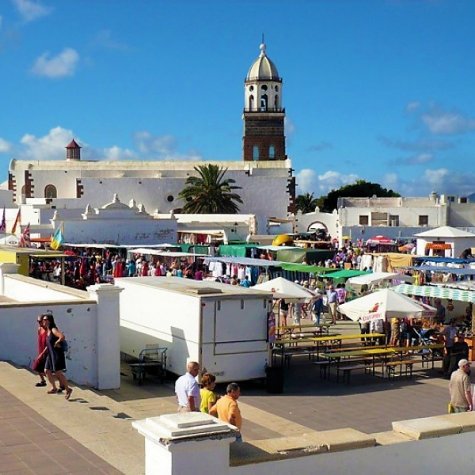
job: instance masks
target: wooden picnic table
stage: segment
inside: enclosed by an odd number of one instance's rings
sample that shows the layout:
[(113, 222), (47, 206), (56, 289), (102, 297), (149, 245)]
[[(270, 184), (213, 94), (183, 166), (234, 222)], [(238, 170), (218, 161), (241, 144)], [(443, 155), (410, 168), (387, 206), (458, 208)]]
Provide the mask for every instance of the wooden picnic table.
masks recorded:
[(277, 327), (277, 334), (281, 336), (281, 337), (285, 335), (300, 334), (316, 336), (318, 335), (329, 334), (329, 330), (332, 325), (331, 323), (322, 323), (318, 324), (314, 323), (304, 323), (299, 325), (297, 324)]
[(340, 334), (298, 339), (284, 338), (277, 339), (274, 343), (274, 352), (281, 357), (283, 361), (287, 359), (289, 361), (290, 357), (286, 357), (286, 355), (294, 355), (299, 354), (319, 357), (322, 346), (335, 343), (341, 347), (341, 342), (345, 340), (359, 339), (363, 336), (369, 338), (379, 338), (386, 335), (378, 333), (364, 334), (359, 333), (357, 334), (348, 334), (344, 335)]

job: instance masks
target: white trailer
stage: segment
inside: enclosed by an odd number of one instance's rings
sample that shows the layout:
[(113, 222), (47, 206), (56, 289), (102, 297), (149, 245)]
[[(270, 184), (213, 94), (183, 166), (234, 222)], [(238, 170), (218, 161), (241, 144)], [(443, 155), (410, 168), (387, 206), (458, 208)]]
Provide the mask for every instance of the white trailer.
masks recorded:
[(168, 348), (166, 370), (178, 375), (184, 373), (187, 361), (198, 361), (202, 369), (215, 374), (219, 382), (240, 381), (264, 377), (269, 354), (268, 331), (268, 317), (272, 307), (272, 293), (208, 281), (201, 281), (172, 277), (136, 277), (116, 279), (116, 285), (121, 288), (120, 301), (121, 352), (136, 357), (143, 348), (159, 345)]

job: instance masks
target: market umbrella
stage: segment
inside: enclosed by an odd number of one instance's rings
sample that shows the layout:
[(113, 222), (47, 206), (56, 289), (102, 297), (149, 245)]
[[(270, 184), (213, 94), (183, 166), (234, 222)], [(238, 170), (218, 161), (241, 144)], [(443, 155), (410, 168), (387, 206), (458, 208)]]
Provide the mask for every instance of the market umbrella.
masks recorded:
[(343, 304), (338, 307), (339, 311), (354, 321), (369, 321), (379, 319), (414, 317), (431, 317), (435, 316), (436, 310), (435, 308), (414, 300), (411, 298), (396, 292), (390, 289), (383, 289)]
[(369, 238), (366, 242), (367, 245), (391, 245), (396, 243), (396, 241), (386, 236), (382, 235), (376, 235), (376, 236)]
[(258, 290), (262, 290), (271, 291), (274, 295), (275, 298), (295, 299), (305, 299), (314, 297), (314, 293), (300, 285), (281, 277), (279, 277), (263, 283), (255, 285), (252, 289)]

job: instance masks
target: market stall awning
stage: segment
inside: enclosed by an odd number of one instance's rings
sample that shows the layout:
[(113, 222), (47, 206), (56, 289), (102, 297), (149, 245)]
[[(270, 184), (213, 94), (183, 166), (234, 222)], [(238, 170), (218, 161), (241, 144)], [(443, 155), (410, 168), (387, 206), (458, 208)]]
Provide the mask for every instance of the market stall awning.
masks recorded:
[(326, 268), (326, 267), (295, 263), (281, 262), (282, 269), (289, 271), (302, 272), (306, 273), (319, 274), (324, 274), (334, 272), (338, 270), (331, 268)]
[(326, 277), (330, 279), (345, 279), (363, 275), (368, 274), (369, 274), (369, 272), (352, 269), (341, 269), (343, 270), (339, 270), (327, 274)]
[(279, 261), (270, 261), (265, 259), (261, 259), (241, 257), (210, 257), (208, 256), (204, 258), (205, 263), (212, 262), (220, 262), (247, 266), (268, 267), (280, 267), (282, 263)]
[(423, 272), (429, 271), (439, 273), (443, 273), (461, 275), (475, 275), (475, 268), (460, 268), (444, 266), (436, 266), (423, 265), (419, 266), (410, 266), (406, 269), (421, 271), (425, 271)]
[(182, 252), (174, 251), (168, 251), (158, 250), (147, 248), (136, 248), (134, 249), (128, 249), (128, 253), (147, 255), (152, 255), (164, 257), (177, 257), (175, 258), (184, 257), (206, 257), (208, 254), (199, 254)]
[(314, 293), (300, 285), (281, 277), (276, 278), (257, 285), (252, 288), (255, 290), (262, 290), (271, 291), (276, 298), (302, 299), (306, 299), (314, 297)]
[(399, 293), (409, 295), (423, 296), (437, 298), (450, 299), (459, 301), (475, 303), (475, 291), (457, 289), (444, 287), (432, 286), (418, 286), (405, 284), (401, 284), (393, 288), (393, 290)]
[(425, 249), (434, 250), (450, 250), (452, 249), (452, 245), (448, 243), (440, 243), (435, 242), (431, 243), (427, 243), (425, 246)]
[(394, 288), (380, 290), (343, 304), (339, 306), (339, 311), (354, 321), (367, 321), (381, 319), (413, 317), (424, 317), (434, 316), (436, 312), (435, 308), (423, 304), (394, 291)]

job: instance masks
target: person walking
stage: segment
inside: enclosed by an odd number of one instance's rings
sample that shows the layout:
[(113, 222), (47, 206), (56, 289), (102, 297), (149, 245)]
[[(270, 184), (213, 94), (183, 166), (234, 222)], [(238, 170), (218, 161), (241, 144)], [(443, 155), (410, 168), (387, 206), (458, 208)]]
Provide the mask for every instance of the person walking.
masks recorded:
[(215, 405), (211, 408), (209, 413), (212, 415), (216, 415), (222, 421), (233, 425), (238, 428), (240, 434), (236, 436), (236, 442), (242, 442), (242, 437), (241, 433), (242, 425), (242, 418), (237, 401), (240, 396), (240, 388), (238, 384), (233, 382), (229, 384), (226, 389), (226, 395), (220, 398)]
[(190, 360), (187, 365), (187, 372), (178, 378), (175, 384), (175, 391), (178, 405), (177, 412), (198, 412), (200, 409), (200, 388), (196, 378), (198, 376), (200, 368), (199, 363)]
[(330, 315), (332, 320), (332, 324), (336, 324), (337, 316), (337, 293), (334, 288), (333, 285), (330, 285), (327, 292), (327, 304), (329, 312)]
[(209, 414), (210, 409), (212, 408), (217, 401), (218, 397), (214, 391), (216, 384), (216, 378), (213, 374), (209, 373), (205, 373), (201, 379), (201, 383), (200, 398), (201, 396), (200, 410), (201, 412)]
[(472, 404), (471, 382), (469, 377), (470, 373), (470, 362), (466, 359), (461, 359), (458, 364), (459, 369), (453, 372), (450, 378), (449, 386), (450, 398), (450, 402), (456, 413), (463, 412), (472, 411), (473, 408)]
[(37, 318), (38, 327), (37, 332), (38, 354), (33, 363), (32, 367), (33, 371), (37, 372), (41, 380), (34, 385), (37, 387), (45, 387), (47, 384), (45, 377), (45, 365), (47, 349), (46, 341), (47, 337), (47, 331), (44, 325), (42, 320), (43, 316), (39, 315)]
[(313, 301), (311, 305), (312, 317), (313, 322), (317, 324), (318, 325), (320, 325), (321, 314), (322, 314), (324, 307), (322, 294), (320, 293), (316, 293), (316, 297)]
[(69, 400), (73, 389), (69, 387), (67, 377), (63, 374), (66, 369), (65, 356), (63, 347), (63, 343), (65, 340), (65, 336), (58, 328), (52, 314), (43, 314), (42, 320), (47, 329), (47, 337), (46, 341), (47, 349), (47, 355), (45, 365), (45, 370), (47, 378), (51, 385), (51, 389), (48, 390), (48, 394), (55, 394), (61, 391), (57, 390), (55, 378), (58, 379), (61, 388), (64, 388), (65, 392), (65, 399)]

